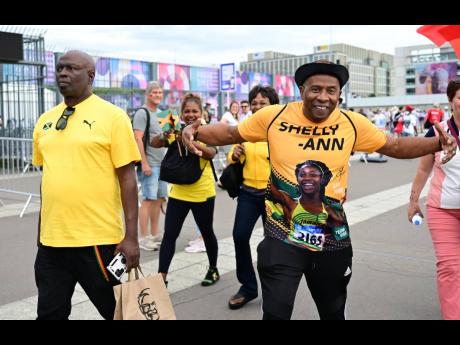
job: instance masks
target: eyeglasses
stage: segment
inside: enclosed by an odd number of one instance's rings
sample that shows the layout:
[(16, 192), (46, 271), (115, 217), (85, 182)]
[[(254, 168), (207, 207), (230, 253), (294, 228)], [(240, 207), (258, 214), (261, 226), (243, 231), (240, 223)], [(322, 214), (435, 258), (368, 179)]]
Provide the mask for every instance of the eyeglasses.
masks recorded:
[(70, 107), (66, 107), (68, 108), (65, 108), (61, 116), (58, 120), (56, 124), (56, 130), (64, 130), (66, 127), (68, 122), (68, 118), (75, 112), (75, 108)]

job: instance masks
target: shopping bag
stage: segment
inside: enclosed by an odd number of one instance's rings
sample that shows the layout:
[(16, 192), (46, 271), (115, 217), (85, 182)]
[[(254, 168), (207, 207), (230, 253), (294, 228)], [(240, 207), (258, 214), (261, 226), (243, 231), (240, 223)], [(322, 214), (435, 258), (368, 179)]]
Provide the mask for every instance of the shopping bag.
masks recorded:
[(123, 319), (122, 312), (122, 305), (121, 296), (122, 288), (122, 284), (121, 284), (113, 287), (116, 304), (114, 314), (114, 320), (121, 320)]
[[(170, 297), (161, 274), (144, 276), (139, 267), (131, 270), (128, 276), (128, 281), (119, 285), (114, 287), (114, 293), (116, 301), (114, 320), (175, 320), (176, 318)], [(143, 277), (139, 277), (139, 270)]]

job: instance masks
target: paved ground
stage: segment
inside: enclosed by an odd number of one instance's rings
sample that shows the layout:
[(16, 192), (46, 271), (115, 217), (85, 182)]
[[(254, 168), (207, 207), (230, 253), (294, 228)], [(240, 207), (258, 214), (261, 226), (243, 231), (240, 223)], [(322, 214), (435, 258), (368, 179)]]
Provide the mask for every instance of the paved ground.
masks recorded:
[[(356, 156), (351, 164), (350, 171), (348, 199), (345, 208), (350, 223), (354, 252), (353, 277), (349, 286), (349, 296), (347, 306), (347, 318), (352, 319), (440, 319), (439, 306), (436, 289), (435, 259), (430, 237), (425, 223), (418, 228), (406, 221), (406, 208), (412, 179), (417, 166), (417, 160), (400, 161), (391, 159), (385, 164), (374, 163), (366, 164), (358, 162)], [(235, 273), (233, 242), (231, 236), (236, 201), (229, 199), (225, 192), (218, 190), (214, 224), (219, 243), (219, 259), (218, 266), (222, 274), (221, 279), (216, 285), (202, 288), (199, 284), (204, 275), (207, 261), (205, 253), (190, 254), (183, 251), (187, 241), (195, 237), (193, 219), (189, 216), (177, 244), (171, 270), (169, 289), (178, 319), (261, 319), (261, 301), (260, 297), (237, 311), (228, 310), (227, 300), (239, 287)], [(33, 275), (33, 264), (36, 252), (35, 243), (36, 239), (37, 213), (30, 206), (23, 219), (10, 215), (0, 219), (0, 240), (4, 243), (0, 257), (4, 264), (0, 268), (3, 283), (0, 292), (0, 319), (31, 319), (35, 318), (36, 290)], [(292, 319), (318, 319), (317, 313), (305, 283), (301, 282)], [(96, 319), (100, 318), (80, 288), (76, 290), (72, 315), (72, 319)], [(142, 252), (142, 268), (150, 273), (156, 272), (158, 265), (158, 252)], [(255, 249), (262, 236), (260, 221), (251, 242), (256, 260)], [(21, 209), (22, 204), (14, 200), (8, 203)]]

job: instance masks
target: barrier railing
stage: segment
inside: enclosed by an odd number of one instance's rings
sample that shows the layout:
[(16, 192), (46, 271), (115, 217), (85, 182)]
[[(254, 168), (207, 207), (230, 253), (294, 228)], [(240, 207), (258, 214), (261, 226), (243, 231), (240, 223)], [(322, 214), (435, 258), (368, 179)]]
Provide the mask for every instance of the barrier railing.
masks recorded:
[[(22, 218), (27, 208), (35, 197), (39, 203), (40, 194), (39, 191), (40, 186), (41, 174), (40, 169), (32, 165), (32, 155), (33, 143), (32, 139), (28, 139), (0, 137), (0, 192), (23, 196), (27, 198), (25, 202), (19, 217)], [(5, 204), (1, 199), (0, 206)]]

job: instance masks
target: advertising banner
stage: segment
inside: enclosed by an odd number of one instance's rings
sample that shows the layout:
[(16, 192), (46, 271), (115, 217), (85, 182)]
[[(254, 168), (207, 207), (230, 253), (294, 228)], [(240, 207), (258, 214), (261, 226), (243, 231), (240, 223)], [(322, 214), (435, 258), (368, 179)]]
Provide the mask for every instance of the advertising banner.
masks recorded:
[(415, 80), (416, 88), (416, 95), (431, 94), (446, 94), (448, 82), (455, 79), (457, 74), (457, 66), (456, 62), (447, 62), (445, 63), (421, 64), (417, 65), (415, 71), (416, 76)]
[(220, 76), (220, 90), (223, 91), (234, 91), (235, 89), (235, 66), (234, 62), (229, 64), (222, 64), (220, 68), (221, 75)]
[(114, 58), (100, 57), (96, 57), (96, 74), (94, 84), (95, 87), (108, 88), (119, 88), (142, 89), (146, 89), (148, 85), (150, 64), (147, 62), (132, 60)]
[(219, 91), (219, 79), (218, 70), (219, 69), (215, 68), (190, 67), (190, 76), (191, 90), (195, 91), (206, 92), (215, 92)]

